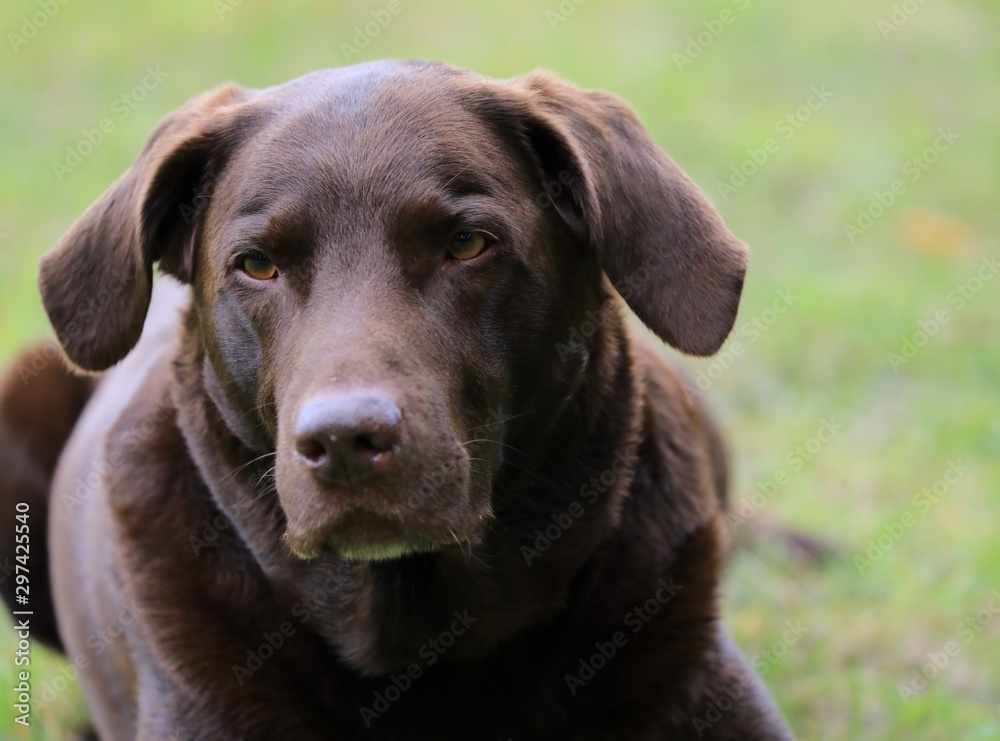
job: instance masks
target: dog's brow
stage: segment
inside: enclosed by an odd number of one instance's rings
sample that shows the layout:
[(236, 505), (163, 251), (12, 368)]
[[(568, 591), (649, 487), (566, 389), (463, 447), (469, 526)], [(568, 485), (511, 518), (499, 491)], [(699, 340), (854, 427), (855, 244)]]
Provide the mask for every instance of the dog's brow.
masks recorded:
[(296, 208), (286, 208), (272, 203), (269, 207), (264, 207), (254, 211), (239, 210), (237, 215), (228, 226), (224, 233), (225, 242), (234, 243), (266, 243), (272, 247), (278, 247), (289, 241), (289, 237), (305, 238), (311, 229), (308, 215)]
[(479, 157), (469, 158), (456, 157), (454, 153), (447, 153), (434, 158), (427, 166), (437, 188), (442, 189), (447, 196), (458, 197), (469, 195), (494, 195), (505, 190), (510, 185), (504, 183), (502, 176), (492, 170), (490, 160)]
[(236, 218), (247, 216), (255, 216), (263, 213), (267, 210), (269, 203), (268, 199), (261, 197), (255, 197), (243, 202), (239, 207), (236, 214)]

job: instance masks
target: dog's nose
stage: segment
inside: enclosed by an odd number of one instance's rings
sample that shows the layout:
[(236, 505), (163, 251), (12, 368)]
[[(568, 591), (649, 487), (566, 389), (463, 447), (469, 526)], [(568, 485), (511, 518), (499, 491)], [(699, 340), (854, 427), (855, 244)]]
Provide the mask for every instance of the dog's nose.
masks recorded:
[(368, 474), (385, 469), (390, 465), (400, 442), (401, 411), (392, 398), (378, 391), (359, 391), (318, 397), (307, 402), (300, 412), (293, 431), (295, 449), (303, 463), (319, 478), (327, 483), (349, 483)]

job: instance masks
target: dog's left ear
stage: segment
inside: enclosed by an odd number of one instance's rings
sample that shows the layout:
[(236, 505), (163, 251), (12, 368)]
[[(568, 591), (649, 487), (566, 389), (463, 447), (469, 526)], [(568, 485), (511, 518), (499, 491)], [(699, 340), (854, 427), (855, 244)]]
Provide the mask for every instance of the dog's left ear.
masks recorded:
[(718, 214), (699, 189), (653, 141), (629, 106), (608, 93), (580, 89), (543, 72), (536, 72), (508, 83), (518, 95), (518, 114), (506, 124), (518, 127), (538, 162), (546, 182), (546, 196), (577, 235), (595, 250), (603, 269), (638, 317), (663, 339), (682, 352), (704, 356), (716, 353), (734, 326), (747, 264), (747, 247), (727, 230)]
[(159, 260), (161, 269), (187, 283), (192, 279), (194, 244), (199, 223), (197, 216), (203, 193), (225, 162), (225, 156), (245, 130), (246, 118), (238, 115), (240, 105), (250, 97), (249, 91), (229, 84), (193, 100), (166, 118), (155, 131), (134, 164), (79, 218), (57, 244), (41, 261), (38, 280), (42, 300), (63, 351), (72, 363), (85, 371), (101, 371), (122, 360), (140, 338), (151, 296), (154, 263)]

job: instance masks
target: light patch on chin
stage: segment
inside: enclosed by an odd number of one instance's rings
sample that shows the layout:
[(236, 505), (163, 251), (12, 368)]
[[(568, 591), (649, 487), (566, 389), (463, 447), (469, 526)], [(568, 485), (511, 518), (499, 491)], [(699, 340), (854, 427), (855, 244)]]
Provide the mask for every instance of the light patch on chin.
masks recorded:
[(346, 548), (342, 547), (335, 551), (346, 560), (357, 562), (372, 562), (394, 560), (415, 553), (418, 549), (407, 543), (393, 543), (391, 544), (375, 544), (354, 546)]
[(395, 560), (416, 553), (427, 553), (439, 550), (442, 546), (429, 540), (421, 539), (417, 542), (398, 541), (345, 543), (331, 537), (325, 542), (316, 540), (308, 544), (292, 541), (286, 531), (285, 538), (286, 543), (295, 556), (303, 560), (310, 560), (326, 555), (335, 555), (352, 562), (373, 562)]

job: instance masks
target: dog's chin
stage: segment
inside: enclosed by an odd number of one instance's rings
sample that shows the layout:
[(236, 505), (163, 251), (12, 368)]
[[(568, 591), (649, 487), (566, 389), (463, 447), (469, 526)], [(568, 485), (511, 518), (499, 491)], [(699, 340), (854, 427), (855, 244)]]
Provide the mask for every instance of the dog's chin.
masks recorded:
[(375, 515), (355, 513), (338, 522), (333, 522), (296, 533), (291, 527), (286, 534), (286, 542), (293, 553), (301, 559), (309, 560), (327, 556), (338, 556), (352, 562), (378, 562), (395, 560), (418, 554), (431, 553), (456, 544), (456, 540), (443, 541), (414, 532), (402, 524)]
[(437, 544), (430, 544), (426, 547), (417, 546), (411, 543), (406, 543), (345, 544), (334, 543), (330, 547), (330, 553), (337, 555), (349, 561), (358, 562), (374, 562), (398, 560), (412, 555), (440, 550), (441, 546)]

